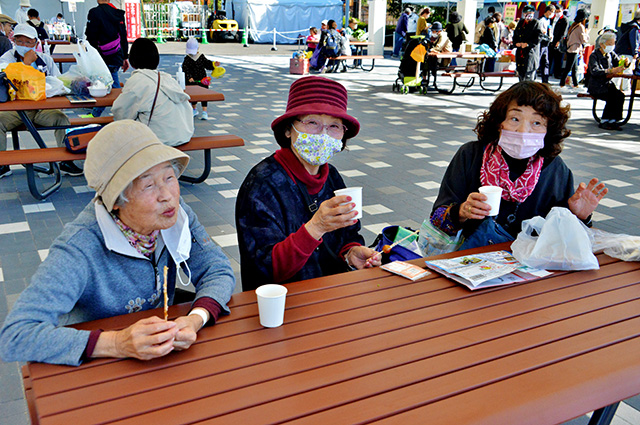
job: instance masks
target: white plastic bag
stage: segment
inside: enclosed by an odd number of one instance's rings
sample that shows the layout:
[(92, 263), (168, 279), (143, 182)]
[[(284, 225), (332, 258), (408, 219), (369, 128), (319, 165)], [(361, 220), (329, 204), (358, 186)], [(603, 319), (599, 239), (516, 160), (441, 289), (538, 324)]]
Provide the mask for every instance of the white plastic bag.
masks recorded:
[[(592, 242), (587, 231), (587, 227), (568, 209), (559, 207), (553, 207), (545, 219), (539, 216), (522, 222), (522, 230), (518, 235), (511, 247), (514, 257), (520, 262), (530, 267), (543, 269), (558, 270), (590, 270), (599, 268), (598, 262), (592, 251)], [(534, 230), (539, 236), (533, 236)]]
[(66, 88), (61, 80), (56, 77), (46, 76), (46, 83), (45, 90), (47, 98), (55, 96), (70, 94), (70, 90)]
[(593, 252), (597, 252), (601, 250), (606, 254), (612, 257), (620, 259), (624, 261), (640, 261), (640, 236), (635, 236), (623, 234), (614, 234), (597, 229), (589, 229), (588, 231), (593, 240)]
[(93, 83), (100, 81), (108, 87), (110, 92), (113, 83), (113, 79), (107, 66), (97, 50), (85, 40), (78, 40), (78, 52), (74, 52), (73, 54), (82, 73), (86, 77)]

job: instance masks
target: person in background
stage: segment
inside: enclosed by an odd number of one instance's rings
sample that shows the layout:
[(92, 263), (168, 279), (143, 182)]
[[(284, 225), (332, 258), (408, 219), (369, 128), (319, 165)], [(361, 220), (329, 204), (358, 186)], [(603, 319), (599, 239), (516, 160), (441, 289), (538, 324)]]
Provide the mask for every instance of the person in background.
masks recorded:
[[(623, 72), (626, 74), (631, 74), (635, 68), (635, 61), (638, 60), (638, 56), (640, 52), (640, 9), (635, 12), (634, 18), (629, 22), (623, 24), (620, 28), (620, 35), (616, 43), (615, 50), (617, 55), (629, 61), (629, 67)], [(622, 79), (622, 90), (625, 91), (630, 87), (630, 80), (626, 79)], [(596, 49), (598, 45), (596, 42)]]
[(350, 197), (345, 195), (335, 196), (333, 192), (346, 186), (339, 172), (328, 162), (334, 155), (345, 149), (348, 140), (357, 135), (360, 127), (359, 122), (347, 113), (347, 90), (338, 82), (323, 77), (309, 76), (298, 79), (291, 85), (286, 112), (272, 122), (271, 127), (280, 149), (256, 165), (247, 175), (238, 192), (235, 211), (241, 262), (243, 291), (252, 290), (263, 284), (292, 282), (380, 265), (381, 255), (364, 245), (364, 240), (359, 233), (361, 226)]
[(594, 98), (605, 100), (605, 105), (599, 127), (608, 130), (623, 130), (619, 124), (622, 119), (622, 113), (625, 96), (623, 92), (619, 90), (611, 80), (611, 76), (617, 74), (622, 73), (625, 68), (624, 66), (618, 66), (620, 59), (614, 50), (616, 42), (616, 34), (609, 32), (605, 32), (598, 39), (597, 49), (593, 51), (590, 56), (588, 66), (589, 70), (588, 91)]
[[(32, 361), (76, 366), (95, 358), (132, 358), (148, 360), (164, 356), (174, 350), (187, 350), (197, 339), (197, 333), (208, 322), (215, 323), (220, 315), (230, 313), (227, 304), (235, 286), (234, 274), (228, 259), (211, 239), (193, 211), (180, 197), (179, 177), (189, 163), (189, 156), (174, 148), (162, 144), (146, 125), (130, 120), (122, 120), (106, 125), (89, 143), (85, 165), (88, 186), (96, 191), (96, 196), (72, 222), (68, 223), (49, 249), (47, 258), (42, 262), (8, 315), (0, 332), (0, 356), (6, 361)], [(162, 307), (165, 294), (169, 305), (175, 304), (176, 287), (190, 283), (195, 286), (195, 299), (188, 314), (166, 321), (153, 314), (123, 329), (111, 331), (72, 329), (68, 325)], [(179, 275), (180, 268), (187, 274), (186, 283)], [(162, 283), (165, 266), (166, 289)]]
[(496, 22), (496, 28), (497, 32), (496, 36), (497, 40), (497, 46), (499, 46), (500, 38), (501, 35), (506, 26), (503, 21), (503, 17), (501, 12), (495, 12), (492, 16), (495, 18)]
[(539, 45), (542, 35), (542, 31), (539, 21), (534, 17), (535, 13), (535, 8), (529, 4), (523, 7), (523, 18), (518, 23), (514, 32), (514, 45), (518, 48), (516, 52), (516, 70), (520, 81), (529, 80), (534, 80), (539, 62)]
[(417, 33), (417, 23), (419, 19), (418, 13), (417, 15), (411, 6), (408, 8), (412, 10), (408, 18), (407, 25), (407, 31), (404, 43), (406, 48), (406, 44), (410, 38), (411, 37), (416, 35)]
[(562, 74), (564, 53), (559, 50), (560, 42), (565, 37), (569, 24), (569, 22), (563, 11), (561, 3), (552, 3), (556, 9), (553, 27), (553, 34), (550, 46), (549, 55), (550, 53), (550, 75), (553, 75), (555, 79), (560, 79)]
[[(427, 54), (425, 58), (426, 68), (424, 73), (429, 75), (423, 75), (423, 80), (426, 76), (427, 84), (427, 89), (432, 91), (435, 87), (438, 67), (445, 67), (449, 65), (452, 60), (448, 58), (438, 59), (437, 53), (452, 53), (452, 44), (443, 28), (441, 23), (436, 21), (431, 26), (429, 31), (430, 35), (427, 44)], [(429, 87), (433, 84), (433, 88)]]
[(504, 50), (511, 49), (513, 42), (513, 37), (514, 31), (517, 25), (516, 21), (512, 21), (506, 26), (501, 35), (501, 39), (499, 49)]
[(461, 15), (455, 12), (453, 12), (450, 17), (450, 22), (445, 26), (445, 30), (449, 39), (451, 40), (452, 45), (452, 49), (454, 52), (458, 52), (462, 44), (462, 43), (466, 41), (466, 34), (468, 34), (468, 31), (462, 19)]
[(350, 41), (358, 41), (353, 36), (355, 30), (357, 29), (358, 21), (357, 19), (352, 17), (349, 20), (347, 27), (344, 28), (344, 36)]
[(65, 20), (62, 13), (58, 13), (57, 15), (50, 20), (50, 23), (54, 25), (59, 24), (66, 24)]
[(478, 188), (487, 184), (503, 188), (499, 214), (494, 221), (514, 238), (521, 230), (522, 221), (538, 216), (546, 216), (553, 206), (565, 207), (586, 224), (590, 225), (592, 213), (609, 190), (595, 177), (586, 184), (581, 182), (575, 190), (572, 172), (560, 157), (564, 141), (571, 133), (566, 127), (569, 117), (569, 105), (562, 106), (562, 98), (547, 85), (531, 81), (524, 81), (515, 84), (497, 97), (488, 110), (481, 115), (475, 128), (478, 140), (467, 143), (460, 147), (447, 168), (430, 216), (430, 223), (452, 237), (461, 229), (467, 239), (483, 226), (492, 224), (485, 220), (492, 208), (486, 202), (486, 196), (478, 192)]
[(123, 88), (121, 93), (113, 103), (112, 112), (115, 120), (133, 119), (149, 126), (161, 142), (170, 146), (176, 146), (189, 142), (194, 132), (194, 125), (189, 97), (174, 78), (166, 72), (157, 71), (160, 59), (158, 49), (152, 40), (145, 38), (138, 38), (131, 46), (129, 57), (130, 64), (134, 71)]
[[(490, 16), (485, 19), (485, 30), (483, 35), (480, 39), (480, 44), (484, 44), (493, 50), (493, 52), (497, 53), (499, 41), (499, 34), (498, 25), (494, 14), (493, 16)], [(484, 72), (494, 72), (496, 58), (495, 57), (487, 57), (484, 62)]]
[(26, 24), (29, 19), (27, 12), (30, 7), (31, 9), (31, 5), (29, 0), (20, 0), (19, 4), (19, 8), (17, 9), (15, 14), (14, 19), (18, 24)]
[(400, 55), (406, 35), (407, 31), (408, 20), (409, 16), (412, 12), (411, 8), (406, 8), (404, 12), (401, 15), (397, 22), (396, 28), (394, 34), (394, 45), (393, 49), (392, 58), (398, 58)]
[(551, 4), (547, 6), (543, 17), (539, 20), (542, 32), (540, 43), (540, 62), (538, 70), (540, 74), (543, 83), (549, 83), (549, 73), (550, 69), (549, 64), (549, 47), (552, 37), (552, 32), (555, 14), (555, 7)]
[(427, 21), (431, 14), (431, 10), (429, 7), (425, 7), (419, 12), (419, 16), (416, 29), (416, 35), (427, 35), (430, 24)]
[(578, 84), (579, 82), (577, 78), (579, 61), (578, 56), (582, 54), (584, 48), (583, 46), (589, 42), (589, 37), (585, 25), (589, 15), (585, 9), (579, 9), (576, 13), (575, 19), (573, 23), (569, 28), (567, 34), (567, 43), (566, 64), (563, 70), (560, 80), (560, 87), (564, 88), (570, 71), (572, 76), (573, 89), (578, 89)]
[[(125, 19), (125, 12), (112, 5), (109, 0), (97, 0), (98, 6), (89, 10), (87, 18), (85, 33), (87, 40), (93, 47), (97, 49), (103, 59), (109, 70), (113, 79), (112, 88), (120, 88), (120, 83), (118, 73), (121, 67), (123, 72), (126, 72), (129, 67), (128, 56), (128, 48), (127, 33)], [(92, 109), (92, 116), (97, 117), (103, 113), (105, 107), (97, 107)]]
[(33, 8), (28, 10), (27, 14), (29, 19), (27, 22), (27, 24), (35, 28), (37, 32), (39, 40), (44, 43), (44, 39), (45, 40), (49, 39), (48, 33), (43, 22), (39, 19), (39, 12)]
[[(45, 53), (36, 52), (35, 48), (38, 42), (38, 37), (35, 28), (27, 24), (17, 24), (14, 30), (14, 48), (4, 53), (0, 58), (0, 69), (4, 69), (11, 63), (20, 62), (39, 70), (48, 76), (56, 76), (61, 75), (51, 56)], [(69, 118), (61, 111), (56, 109), (25, 111), (28, 116), (34, 124), (42, 126), (70, 126)], [(16, 111), (2, 111), (0, 115), (0, 151), (6, 151), (6, 133), (23, 124), (24, 123)], [(71, 176), (79, 176), (84, 172), (71, 161), (65, 161), (60, 164), (60, 171)], [(64, 147), (65, 129), (59, 129), (54, 131), (57, 147)], [(11, 175), (12, 172), (8, 166), (1, 166), (0, 171), (0, 178)]]
[(17, 22), (7, 15), (0, 14), (0, 57), (13, 48), (13, 43), (12, 45), (14, 27), (16, 26)]
[[(214, 62), (210, 60), (203, 54), (199, 52), (199, 45), (197, 39), (190, 37), (186, 44), (186, 55), (183, 61), (182, 69), (185, 74), (186, 85), (198, 85), (202, 87), (208, 88), (209, 86), (206, 79), (208, 70), (212, 71), (221, 64), (217, 61)], [(200, 117), (201, 120), (208, 120), (208, 115), (207, 110), (208, 102), (201, 102), (202, 110)], [(192, 111), (193, 117), (197, 117), (197, 108), (194, 102)]]
[(309, 34), (306, 39), (307, 47), (307, 51), (314, 52), (316, 48), (319, 41), (319, 37), (317, 28), (315, 27), (310, 27), (309, 30)]

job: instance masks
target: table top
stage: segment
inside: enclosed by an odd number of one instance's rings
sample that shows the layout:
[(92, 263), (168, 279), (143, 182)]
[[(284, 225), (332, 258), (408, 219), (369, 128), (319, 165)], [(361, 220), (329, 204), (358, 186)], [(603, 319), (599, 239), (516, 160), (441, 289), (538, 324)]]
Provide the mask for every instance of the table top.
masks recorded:
[[(18, 100), (2, 103), (0, 103), (0, 111), (7, 111), (59, 109), (64, 109), (83, 108), (99, 106), (111, 106), (123, 89), (112, 89), (107, 96), (99, 98), (95, 98), (96, 103), (71, 103), (65, 96), (55, 96), (42, 101), (32, 101)], [(186, 86), (185, 92), (190, 95), (192, 102), (213, 101), (224, 101), (224, 94), (196, 85)]]
[(47, 39), (46, 42), (51, 45), (69, 45), (71, 41), (67, 40), (59, 40)]
[(640, 75), (630, 74), (616, 74), (611, 77), (613, 78), (622, 78), (634, 80), (640, 80)]
[(434, 52), (430, 52), (429, 55), (436, 56), (439, 58), (448, 58), (455, 59), (453, 58), (468, 59), (483, 59), (488, 58), (486, 54), (473, 53), (459, 52), (452, 52), (444, 53)]
[(55, 53), (50, 55), (55, 63), (76, 63), (76, 58), (72, 55), (74, 54), (60, 53)]
[(365, 41), (350, 41), (350, 43), (349, 44), (353, 46), (370, 46), (375, 44), (375, 42)]
[[(622, 262), (601, 254), (599, 271), (560, 272), (542, 280), (472, 292), (435, 273), (413, 282), (376, 268), (289, 284), (284, 326), (268, 329), (260, 327), (254, 292), (235, 293), (229, 304), (232, 313), (200, 331), (197, 342), (188, 350), (151, 361), (96, 359), (77, 368), (33, 363), (24, 367), (28, 404), (38, 414), (40, 424), (103, 423), (114, 421), (125, 424), (229, 423), (254, 424), (283, 422), (347, 424), (377, 420), (383, 423), (424, 423), (424, 417), (431, 424), (544, 424), (559, 423), (640, 393), (640, 262)], [(80, 324), (81, 329), (119, 329), (151, 314), (162, 316), (162, 309)], [(188, 304), (170, 307), (171, 318), (188, 312)], [(489, 250), (509, 247), (504, 243)]]

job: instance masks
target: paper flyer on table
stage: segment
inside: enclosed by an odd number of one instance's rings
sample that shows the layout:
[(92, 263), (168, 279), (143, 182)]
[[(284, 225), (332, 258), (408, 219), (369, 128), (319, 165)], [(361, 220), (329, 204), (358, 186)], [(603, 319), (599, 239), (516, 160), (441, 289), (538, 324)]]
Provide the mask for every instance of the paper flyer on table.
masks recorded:
[(426, 261), (426, 266), (468, 287), (473, 290), (483, 288), (539, 279), (553, 273), (543, 270), (530, 268), (520, 263), (507, 251), (497, 251), (493, 252), (463, 256), (449, 259)]

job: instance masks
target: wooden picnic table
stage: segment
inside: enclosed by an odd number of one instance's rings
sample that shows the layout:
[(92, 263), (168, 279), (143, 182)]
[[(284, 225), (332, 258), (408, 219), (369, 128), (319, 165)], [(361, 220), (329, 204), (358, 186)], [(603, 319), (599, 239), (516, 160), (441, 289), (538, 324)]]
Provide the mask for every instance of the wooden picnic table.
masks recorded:
[[(591, 422), (606, 424), (617, 403), (640, 392), (640, 262), (621, 262), (600, 253), (600, 270), (557, 273), (541, 280), (473, 292), (435, 273), (414, 282), (375, 268), (288, 284), (284, 326), (270, 329), (260, 327), (255, 292), (235, 293), (230, 302), (231, 314), (199, 332), (197, 341), (190, 349), (151, 361), (96, 359), (76, 367), (29, 363), (22, 369), (32, 423), (46, 425), (75, 423), (250, 424), (285, 423), (308, 424), (397, 423), (406, 424), (442, 424), (539, 425), (560, 423), (598, 409)], [(76, 325), (81, 329), (120, 329), (142, 318), (163, 313), (158, 309)], [(189, 304), (170, 307), (171, 318), (188, 313)], [(507, 243), (467, 252), (491, 251), (508, 248)], [(424, 265), (423, 259), (411, 262)]]
[[(39, 131), (73, 127), (74, 125), (63, 127), (48, 127), (36, 126), (28, 116), (27, 111), (54, 109), (66, 109), (96, 107), (107, 107), (112, 106), (115, 100), (120, 94), (123, 89), (112, 89), (108, 95), (98, 98), (92, 103), (71, 103), (66, 96), (55, 96), (39, 101), (16, 100), (3, 103), (0, 103), (0, 111), (14, 111), (18, 113), (24, 124), (40, 149), (48, 149)], [(33, 164), (24, 164), (27, 172), (27, 180), (31, 194), (38, 200), (42, 200), (59, 189), (61, 185), (61, 176), (58, 164), (54, 162), (50, 162), (47, 168), (40, 167)], [(185, 92), (191, 97), (190, 102), (215, 101), (223, 101), (225, 95), (203, 87), (193, 85), (186, 87)], [(44, 189), (39, 189), (36, 179), (36, 172), (42, 172), (54, 176), (54, 182)], [(17, 151), (21, 148), (17, 131), (13, 130), (12, 135), (13, 149)]]
[(60, 72), (62, 73), (63, 71), (63, 64), (66, 63), (76, 63), (76, 60), (73, 54), (67, 53), (55, 53), (50, 55), (55, 63), (57, 63), (59, 67)]

